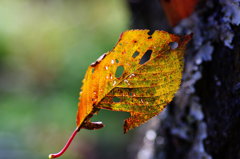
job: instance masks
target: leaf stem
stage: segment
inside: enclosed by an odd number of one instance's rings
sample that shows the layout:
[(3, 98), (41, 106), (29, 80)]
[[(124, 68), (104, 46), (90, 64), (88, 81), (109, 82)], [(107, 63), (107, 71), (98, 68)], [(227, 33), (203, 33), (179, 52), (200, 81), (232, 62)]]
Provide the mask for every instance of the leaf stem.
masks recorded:
[(54, 154), (50, 154), (49, 157), (49, 159), (53, 158), (57, 158), (61, 156), (62, 156), (69, 146), (76, 135), (79, 131), (80, 129), (81, 128), (77, 127), (72, 134), (65, 145), (60, 152)]

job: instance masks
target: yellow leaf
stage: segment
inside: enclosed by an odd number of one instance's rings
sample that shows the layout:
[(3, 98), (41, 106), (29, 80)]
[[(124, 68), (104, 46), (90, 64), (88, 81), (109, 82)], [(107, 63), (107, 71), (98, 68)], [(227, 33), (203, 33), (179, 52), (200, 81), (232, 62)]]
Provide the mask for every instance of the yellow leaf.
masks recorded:
[(181, 36), (170, 34), (164, 31), (156, 31), (151, 35), (148, 34), (150, 30), (130, 30), (121, 34), (120, 39), (113, 50), (103, 55), (87, 69), (79, 99), (77, 118), (77, 127), (66, 144), (61, 151), (55, 154), (50, 154), (48, 158), (56, 158), (61, 156), (66, 150), (79, 130), (83, 128), (88, 129), (98, 129), (103, 127), (102, 122), (90, 122), (90, 118), (101, 109), (106, 109), (116, 111), (120, 111), (129, 112), (131, 116), (124, 122), (124, 132), (127, 132), (128, 130), (138, 126), (161, 112), (167, 104), (171, 101), (179, 87), (181, 82), (183, 66), (183, 56), (187, 42), (191, 39), (191, 35)]
[[(89, 66), (83, 81), (82, 91), (80, 93), (80, 101), (78, 105), (77, 122), (77, 126), (80, 128), (94, 129), (94, 123), (90, 123), (90, 118), (101, 109), (106, 109), (116, 111), (130, 112), (131, 117), (125, 120), (124, 128), (124, 132), (140, 125), (161, 112), (166, 105), (171, 101), (179, 87), (181, 82), (183, 66), (183, 56), (187, 42), (191, 39), (191, 35), (179, 36), (162, 31), (156, 31), (151, 35), (148, 34), (150, 30), (130, 30), (121, 34), (120, 39), (113, 50), (104, 54), (95, 62)], [(98, 123), (95, 128), (99, 128)]]

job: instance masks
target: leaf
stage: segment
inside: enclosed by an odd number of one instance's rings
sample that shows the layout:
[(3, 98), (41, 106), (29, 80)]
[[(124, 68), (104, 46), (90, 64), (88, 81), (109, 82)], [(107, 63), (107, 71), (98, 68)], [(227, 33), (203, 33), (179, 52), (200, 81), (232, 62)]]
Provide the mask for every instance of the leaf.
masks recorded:
[(101, 109), (106, 109), (116, 111), (120, 111), (129, 112), (131, 116), (124, 122), (124, 131), (125, 133), (130, 129), (134, 128), (142, 124), (154, 116), (160, 113), (171, 100), (178, 89), (181, 82), (183, 66), (183, 56), (187, 42), (191, 39), (191, 35), (181, 36), (170, 34), (164, 31), (156, 31), (151, 35), (149, 34), (150, 30), (130, 30), (121, 34), (120, 39), (113, 50), (103, 55), (95, 62), (91, 64), (87, 70), (83, 83), (82, 90), (80, 93), (80, 100), (78, 104), (77, 123), (77, 127), (62, 150), (55, 154), (50, 154), (48, 158), (56, 158), (61, 156), (66, 150), (79, 130), (83, 128), (88, 129), (98, 129), (103, 127), (102, 122), (90, 122), (90, 118)]
[[(106, 109), (116, 111), (130, 112), (131, 117), (125, 120), (124, 128), (124, 132), (140, 125), (161, 112), (167, 104), (171, 101), (179, 87), (181, 82), (183, 66), (183, 58), (185, 47), (191, 36), (189, 35), (180, 37), (163, 31), (156, 31), (151, 35), (148, 34), (150, 30), (130, 30), (122, 33), (118, 42), (113, 50), (103, 55), (94, 63), (89, 66), (84, 79), (81, 93), (80, 94), (80, 101), (78, 105), (77, 122), (78, 127), (89, 129), (94, 129), (94, 125), (88, 126), (90, 122), (90, 118), (101, 109)], [(176, 49), (170, 48), (172, 44), (178, 45)]]
[(195, 9), (196, 6), (199, 1), (200, 0), (160, 0), (166, 15), (170, 24), (173, 26), (177, 25), (181, 20), (191, 15)]

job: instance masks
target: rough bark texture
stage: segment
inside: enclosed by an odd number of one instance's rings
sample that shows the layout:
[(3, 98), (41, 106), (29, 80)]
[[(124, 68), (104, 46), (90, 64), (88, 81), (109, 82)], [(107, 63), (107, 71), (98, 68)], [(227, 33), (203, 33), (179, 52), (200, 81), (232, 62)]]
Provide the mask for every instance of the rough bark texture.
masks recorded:
[(197, 92), (201, 98), (201, 103), (204, 107), (203, 106), (203, 111), (205, 115), (205, 119), (207, 124), (207, 132), (208, 136), (205, 142), (206, 150), (211, 154), (213, 158), (238, 159), (240, 158), (240, 93), (240, 28), (236, 27), (234, 30), (235, 36), (233, 43), (235, 46), (233, 50), (224, 47), (220, 44), (216, 43), (211, 62), (207, 62), (203, 64), (202, 77), (197, 84)]
[[(150, 154), (145, 156), (145, 159), (151, 158), (162, 159), (221, 159), (240, 159), (240, 77), (240, 0), (215, 0), (201, 1), (196, 10), (191, 17), (184, 20), (175, 28), (171, 28), (166, 25), (166, 21), (158, 0), (129, 0), (129, 5), (132, 12), (132, 28), (144, 28), (169, 30), (179, 34), (194, 33), (194, 37), (185, 57), (185, 70), (183, 74), (183, 80), (181, 89), (176, 95), (175, 99), (168, 107), (167, 111), (160, 115), (164, 116), (157, 126), (157, 128), (151, 128), (151, 131), (155, 131), (156, 137), (148, 139), (149, 133), (149, 129), (141, 129), (141, 131), (145, 131), (145, 135), (141, 132), (143, 140), (142, 144), (139, 148), (138, 153), (132, 154), (130, 158), (143, 158), (144, 152)], [(146, 149), (146, 143), (155, 142), (151, 147)]]

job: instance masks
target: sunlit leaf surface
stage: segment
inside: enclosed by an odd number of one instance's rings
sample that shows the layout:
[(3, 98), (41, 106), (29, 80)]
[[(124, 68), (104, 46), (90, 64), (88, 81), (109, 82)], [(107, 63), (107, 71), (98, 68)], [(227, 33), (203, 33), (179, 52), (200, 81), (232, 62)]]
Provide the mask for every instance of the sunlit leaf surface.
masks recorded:
[(149, 30), (130, 30), (121, 34), (120, 38), (113, 50), (104, 54), (95, 62), (91, 64), (87, 70), (84, 80), (79, 100), (77, 118), (77, 126), (80, 128), (84, 128), (91, 129), (98, 128), (99, 125), (90, 122), (90, 118), (101, 109), (106, 109), (116, 111), (130, 112), (131, 117), (125, 120), (124, 128), (124, 132), (140, 125), (161, 112), (168, 103), (173, 99), (174, 95), (179, 88), (181, 82), (183, 66), (183, 56), (187, 42), (191, 39), (191, 35), (181, 36), (170, 34), (164, 31), (156, 31), (151, 35)]

